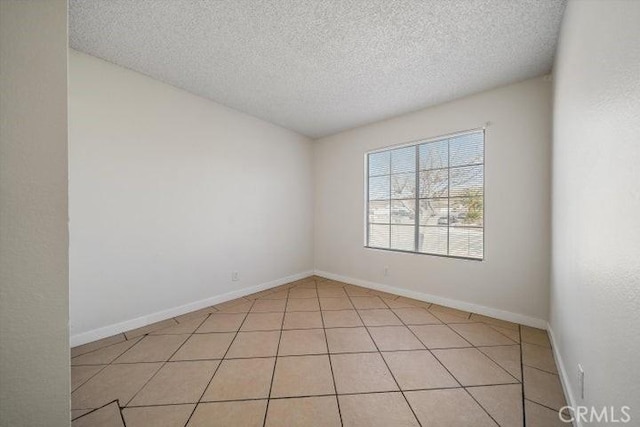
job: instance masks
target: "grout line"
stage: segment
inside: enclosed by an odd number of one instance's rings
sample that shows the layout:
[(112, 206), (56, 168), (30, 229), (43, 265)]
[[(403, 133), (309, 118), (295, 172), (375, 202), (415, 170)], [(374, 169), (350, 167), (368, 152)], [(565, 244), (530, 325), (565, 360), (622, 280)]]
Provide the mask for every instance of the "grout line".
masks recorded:
[[(297, 357), (327, 355), (336, 355), (366, 353), (407, 353), (427, 350), (432, 351), (470, 349), (475, 348), (481, 351), (478, 347), (448, 347), (446, 348), (432, 348), (385, 350), (334, 351), (334, 352), (311, 353), (284, 355), (278, 357), (288, 357), (286, 358)], [(276, 356), (270, 355), (268, 356), (254, 356), (234, 357), (195, 359), (168, 360), (166, 363), (192, 362), (209, 361), (260, 359), (274, 358)], [(123, 365), (146, 364), (162, 363), (165, 361), (142, 361), (138, 362), (130, 362), (110, 363), (114, 365)], [(364, 325), (359, 327), (336, 328), (331, 329), (365, 329)], [(73, 367), (88, 366), (108, 366), (99, 364), (92, 365), (89, 364), (85, 365), (76, 365)], [(302, 329), (303, 331), (314, 330), (320, 330), (323, 328), (311, 328), (307, 329)], [(553, 375), (558, 375), (532, 367), (531, 368)], [(249, 333), (256, 332), (276, 332), (274, 331), (248, 331)], [(384, 327), (404, 327), (401, 325), (394, 325), (392, 326), (381, 326)], [(482, 352), (486, 356), (493, 362), (497, 364), (490, 356)], [(518, 384), (521, 381), (514, 377)], [(504, 384), (514, 384), (512, 383), (501, 383)], [(507, 347), (516, 347), (515, 346), (505, 346)], [(380, 328), (377, 326), (371, 328)], [(504, 346), (495, 346), (498, 347), (506, 347)], [(282, 330), (284, 332), (290, 330)], [(498, 363), (501, 369), (503, 369)]]
[[(471, 394), (450, 371), (430, 349), (425, 345), (424, 344), (414, 332), (411, 328), (409, 328), (399, 316), (397, 316), (403, 324), (414, 336), (419, 342), (421, 342), (426, 349), (438, 362), (449, 374), (462, 388), (480, 407), (483, 411), (484, 410), (487, 415), (499, 426), (499, 424), (483, 406), (479, 404), (479, 403)], [(455, 332), (456, 332), (453, 328), (449, 327), (449, 329)], [(462, 337), (465, 341), (472, 345), (471, 343)], [(428, 308), (425, 310), (429, 312)], [(475, 349), (478, 351), (480, 350)], [(471, 347), (474, 348), (476, 347)], [(498, 366), (501, 368), (499, 365)], [(408, 404), (408, 399), (407, 402)], [(413, 412), (413, 407), (412, 410)]]
[[(475, 349), (490, 360), (495, 365), (500, 369), (519, 383), (522, 382), (519, 380), (494, 360), (479, 349), (478, 347), (501, 347), (506, 345), (504, 344), (496, 345), (487, 345), (477, 346), (472, 343), (453, 328), (447, 324), (446, 325), (449, 329), (455, 333), (472, 346), (470, 347), (462, 347), (465, 348), (471, 348)], [(515, 342), (512, 344), (505, 344), (507, 345), (519, 345)], [(436, 349), (439, 350), (444, 350), (442, 349)]]
[[(279, 350), (281, 342), (283, 332), (285, 315), (283, 311), (281, 322), (281, 329), (280, 327), (278, 342), (275, 354), (274, 364), (272, 372), (270, 385), (266, 405), (263, 421), (263, 427), (266, 426), (266, 422), (268, 413), (271, 396), (272, 392), (276, 369), (278, 364), (278, 360)], [(285, 300), (285, 311), (288, 304), (289, 296), (291, 289), (287, 290), (287, 296)], [(317, 285), (316, 287), (316, 297), (317, 295)], [(315, 286), (315, 280), (314, 283)]]
[[(75, 356), (70, 358), (70, 361), (74, 361), (72, 360), (86, 355), (94, 353), (98, 351), (103, 350), (110, 347), (128, 342), (128, 341), (132, 341), (136, 338), (141, 338), (144, 336), (140, 336), (133, 338), (130, 340), (126, 339), (122, 341), (116, 343), (110, 344), (104, 346)], [(132, 347), (128, 347), (126, 351)]]
[(519, 324), (518, 328), (519, 340), (520, 359), (521, 383), (521, 393), (522, 407), (523, 427), (526, 427), (527, 422), (526, 419), (525, 398), (524, 381), (523, 359), (522, 338), (522, 334), (521, 327)]
[[(241, 328), (247, 318), (249, 313), (255, 302), (255, 300), (251, 301), (251, 305), (248, 312), (244, 313), (244, 317), (234, 336), (226, 350), (222, 358), (214, 370), (213, 374), (204, 388), (200, 397), (196, 403), (194, 407), (186, 421), (184, 426), (186, 427), (196, 410), (205, 393), (219, 369), (222, 364), (224, 358), (231, 348), (240, 331)], [(207, 321), (212, 314), (210, 314), (196, 330), (200, 327)], [(241, 314), (239, 313), (232, 313), (235, 314)], [(233, 307), (234, 305), (229, 306)]]
[[(357, 309), (356, 312), (364, 326), (365, 329), (371, 340), (378, 351), (378, 355), (382, 360), (395, 383), (399, 391), (402, 395), (405, 401), (412, 413), (419, 426), (422, 427), (422, 424), (401, 387), (383, 355), (374, 339)], [(403, 321), (392, 311), (390, 312), (401, 322)], [(353, 302), (350, 297), (348, 297), (352, 304), (353, 306)], [(388, 307), (384, 302), (382, 303)], [(422, 343), (419, 339), (418, 342)]]
[(72, 393), (77, 390), (85, 384), (94, 377), (104, 370), (110, 364), (106, 364), (102, 365), (98, 364), (99, 365), (77, 365), (71, 366), (71, 370), (75, 367), (90, 366), (102, 366), (102, 368), (88, 378), (76, 387), (70, 391)]
[[(550, 410), (555, 412), (557, 415), (560, 411), (557, 409), (555, 409), (548, 406), (544, 404), (538, 402), (531, 399), (525, 398), (524, 401), (528, 401), (535, 404), (543, 407)], [(567, 411), (567, 409), (564, 410)]]
[(559, 373), (555, 373), (551, 372), (545, 370), (534, 366), (528, 365), (523, 363), (523, 365), (521, 366), (537, 370), (538, 371), (551, 375), (558, 376), (559, 378)]
[(117, 404), (119, 413), (124, 427), (127, 427), (127, 424), (124, 417), (123, 410), (125, 408), (121, 407), (120, 408), (120, 404), (119, 399), (116, 400)]
[[(160, 367), (154, 373), (136, 392), (124, 405), (123, 407), (127, 407), (128, 404), (135, 399), (135, 398), (158, 374), (164, 367), (173, 356), (182, 348), (189, 339), (193, 336), (194, 332), (192, 332), (176, 349), (164, 362), (148, 362), (151, 363), (162, 363)], [(132, 348), (140, 342), (142, 342), (145, 338), (149, 336), (148, 334), (145, 334)], [(209, 318), (210, 314), (208, 314), (202, 321), (198, 327), (199, 327)], [(114, 360), (110, 365), (117, 365)], [(117, 357), (120, 358), (124, 353)]]
[[(320, 315), (323, 329), (323, 334), (325, 338), (325, 343), (327, 351), (329, 362), (333, 383), (334, 389), (336, 396), (336, 401), (338, 409), (341, 426), (344, 426), (344, 424), (341, 411), (339, 397), (338, 399), (337, 389), (334, 371), (333, 370), (329, 347), (328, 344), (328, 340), (326, 334), (326, 329), (323, 316), (321, 311)], [(316, 284), (317, 286), (317, 281)]]
[[(203, 397), (224, 360), (229, 360), (267, 358), (274, 358), (274, 356), (245, 357), (227, 358), (228, 353), (248, 318), (250, 314), (281, 313), (281, 329), (242, 331), (243, 332), (279, 332), (279, 338), (274, 362), (269, 393), (262, 426), (266, 425), (269, 403), (270, 399), (289, 399), (322, 396), (335, 396), (341, 421), (343, 423), (339, 399), (339, 395), (354, 395), (396, 392), (396, 390), (370, 392), (338, 393), (335, 375), (333, 371), (331, 356), (341, 354), (379, 354), (395, 382), (398, 388), (419, 424), (419, 421), (404, 392), (463, 388), (494, 422), (493, 416), (473, 397), (467, 388), (484, 387), (504, 385), (513, 385), (514, 383), (485, 384), (470, 386), (463, 386), (449, 370), (435, 355), (432, 350), (442, 350), (464, 348), (473, 348), (477, 350), (510, 376), (520, 383), (522, 398), (522, 413), (524, 426), (526, 427), (525, 401), (530, 401), (550, 410), (557, 411), (547, 406), (526, 398), (524, 394), (524, 366), (552, 375), (559, 374), (524, 364), (522, 348), (524, 344), (545, 348), (549, 347), (531, 343), (524, 343), (522, 337), (522, 325), (518, 325), (519, 342), (511, 344), (489, 345), (476, 346), (470, 342), (447, 323), (442, 321), (432, 312), (428, 309), (431, 305), (424, 305), (392, 308), (392, 301), (398, 301), (400, 295), (394, 299), (384, 298), (370, 290), (364, 290), (365, 294), (351, 295), (347, 292), (347, 288), (357, 286), (346, 284), (336, 284), (335, 288), (344, 290), (346, 297), (320, 297), (317, 279), (310, 277), (303, 283), (281, 285), (272, 289), (258, 292), (259, 297), (245, 296), (231, 301), (237, 301), (224, 307), (231, 308), (237, 305), (250, 303), (249, 311), (236, 313), (222, 312), (214, 306), (210, 307), (213, 311), (206, 315), (195, 330), (178, 347), (169, 358), (173, 357), (195, 334), (235, 334), (221, 359), (200, 359), (175, 361), (171, 360), (161, 361), (162, 365), (151, 377), (134, 395), (127, 403), (132, 402), (135, 398), (167, 364), (171, 363), (208, 360), (220, 360), (213, 374), (204, 390), (187, 419), (187, 424), (193, 416), (199, 404), (204, 402)], [(284, 330), (310, 330), (322, 328), (325, 339), (326, 353), (315, 353), (291, 355), (285, 357), (302, 357), (317, 355), (327, 355), (329, 361), (334, 388), (334, 393), (304, 396), (271, 397), (278, 357), (284, 357), (278, 354)], [(460, 387), (423, 388), (403, 390), (383, 355), (387, 353), (421, 351), (427, 350), (455, 381)], [(365, 328), (377, 351), (338, 352), (330, 352), (326, 330), (331, 329), (355, 329)], [(382, 351), (372, 336), (371, 331), (379, 327), (389, 326), (404, 326), (426, 348), (422, 349), (409, 349)], [(435, 349), (427, 348), (411, 328), (412, 326), (444, 325), (468, 343), (470, 347), (448, 347)], [(90, 366), (102, 366), (102, 368), (75, 388), (74, 393), (109, 366), (114, 365), (153, 363), (159, 362), (135, 362), (117, 363), (116, 360), (129, 351), (148, 336), (186, 335), (188, 334), (171, 334), (161, 333), (165, 329), (182, 324), (193, 319), (186, 319), (180, 323), (176, 318), (172, 318), (175, 324), (128, 339), (126, 333), (122, 333), (125, 340), (78, 355), (74, 359), (83, 355), (92, 353), (128, 341), (137, 340), (133, 345), (121, 353), (113, 360), (106, 364), (99, 364), (73, 365), (73, 367)], [(513, 347), (517, 345), (520, 350), (520, 365), (522, 380), (518, 379), (480, 349), (487, 347)], [(287, 310), (289, 298), (293, 300), (316, 299), (320, 303), (321, 298), (338, 298), (347, 299), (352, 306), (351, 308), (332, 310), (324, 310), (320, 305), (318, 310)], [(210, 332), (198, 333), (198, 329), (214, 314), (243, 315), (243, 319), (237, 330), (225, 332)], [(324, 319), (323, 312), (354, 311), (363, 324), (359, 326), (340, 326), (327, 328)], [(360, 311), (388, 309), (400, 320), (401, 325), (365, 325)], [(322, 326), (318, 327), (284, 328), (285, 319), (288, 313), (319, 313)], [(423, 310), (435, 316), (442, 323), (407, 324), (395, 311), (412, 308)], [(286, 296), (284, 300), (284, 310), (253, 312), (256, 301), (280, 301), (284, 298), (271, 299), (267, 297), (276, 292), (280, 293), (286, 291)], [(375, 297), (382, 301), (386, 308), (356, 308), (352, 301), (357, 300), (361, 297)], [(315, 289), (316, 297), (302, 298), (289, 297), (292, 289)], [(485, 325), (507, 338), (511, 338), (488, 323), (471, 318), (473, 313), (469, 313), (466, 318), (460, 320), (473, 320), (473, 322), (461, 322), (461, 324), (480, 324)], [(211, 402), (223, 402), (265, 400), (265, 398), (251, 398), (253, 399), (217, 400)], [(162, 404), (158, 405), (143, 405), (131, 407), (141, 407), (168, 406), (173, 404)], [(82, 417), (100, 408), (95, 408), (77, 418)], [(120, 411), (124, 423), (122, 409), (129, 407), (125, 405)], [(329, 289), (334, 289), (333, 283)], [(326, 282), (320, 279), (319, 283)], [(312, 287), (308, 286), (313, 281)]]
[[(329, 397), (369, 395), (395, 393), (400, 393), (400, 390), (383, 390), (381, 391), (353, 392), (339, 393), (324, 393), (304, 395), (289, 396), (271, 397), (270, 400), (283, 400), (318, 397)], [(414, 388), (403, 390), (406, 392), (433, 391), (442, 390), (460, 390), (464, 388), (475, 388), (499, 386), (512, 385), (516, 385), (511, 383), (507, 384), (502, 384), (491, 384), (474, 386), (460, 387), (420, 388)], [(198, 403), (211, 403), (234, 402), (260, 401), (269, 399), (266, 397), (258, 397), (254, 398), (234, 399), (212, 400), (202, 400)], [(193, 402), (184, 403), (174, 403), (152, 404), (138, 405), (128, 406), (122, 409), (172, 406), (196, 405), (197, 403)], [(553, 409), (546, 406), (530, 400), (532, 402), (549, 409)], [(94, 411), (95, 409), (90, 410)]]
[[(106, 407), (114, 403), (114, 401), (117, 405), (122, 418), (121, 409), (119, 403), (119, 399), (114, 399), (105, 404), (100, 406), (96, 408), (89, 409), (88, 412), (85, 413), (71, 420), (72, 421), (74, 421)], [(87, 410), (85, 409), (73, 409), (76, 410)], [(124, 420), (123, 418), (123, 422), (124, 424)], [(126, 423), (125, 426), (126, 427)]]

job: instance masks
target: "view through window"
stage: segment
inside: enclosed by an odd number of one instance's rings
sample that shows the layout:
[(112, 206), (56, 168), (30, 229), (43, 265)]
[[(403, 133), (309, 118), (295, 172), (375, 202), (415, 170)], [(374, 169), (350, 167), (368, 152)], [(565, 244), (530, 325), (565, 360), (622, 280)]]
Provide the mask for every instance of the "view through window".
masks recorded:
[(367, 226), (366, 246), (372, 248), (476, 259), (483, 259), (484, 251), (484, 131), (480, 130), (391, 149), (378, 150), (367, 154)]

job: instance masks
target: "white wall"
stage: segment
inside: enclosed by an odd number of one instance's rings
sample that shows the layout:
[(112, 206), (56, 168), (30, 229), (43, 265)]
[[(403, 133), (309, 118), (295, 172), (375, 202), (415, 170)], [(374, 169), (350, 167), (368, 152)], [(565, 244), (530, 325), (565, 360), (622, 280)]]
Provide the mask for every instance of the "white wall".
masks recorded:
[[(313, 269), (312, 143), (305, 137), (180, 90), (145, 76), (78, 52), (71, 51), (69, 80), (71, 329), (74, 345), (219, 301), (215, 297)], [(240, 272), (240, 280), (232, 283), (231, 276), (233, 270)]]
[(67, 4), (66, 0), (14, 1), (1, 0), (0, 5), (0, 426), (64, 426), (70, 423), (70, 383), (68, 325), (68, 239), (67, 214)]
[[(640, 124), (640, 2), (623, 2), (575, 1), (570, 3), (565, 13), (555, 71), (553, 166), (553, 244), (551, 310), (551, 324), (557, 352), (564, 366), (570, 399), (580, 405), (631, 405), (635, 426), (640, 422), (640, 292)], [(578, 362), (585, 369), (585, 400), (580, 399), (577, 372)]]
[[(550, 149), (551, 127), (551, 83), (541, 77), (501, 88), (321, 139), (315, 143), (315, 251), (316, 269), (354, 279), (389, 285), (405, 290), (427, 294), (430, 299), (455, 306), (541, 326), (548, 315), (550, 244)], [(482, 126), (491, 121), (486, 133), (485, 260), (481, 262), (367, 249), (363, 248), (364, 220), (364, 155), (369, 150)], [(383, 266), (389, 266), (389, 277), (383, 277)]]

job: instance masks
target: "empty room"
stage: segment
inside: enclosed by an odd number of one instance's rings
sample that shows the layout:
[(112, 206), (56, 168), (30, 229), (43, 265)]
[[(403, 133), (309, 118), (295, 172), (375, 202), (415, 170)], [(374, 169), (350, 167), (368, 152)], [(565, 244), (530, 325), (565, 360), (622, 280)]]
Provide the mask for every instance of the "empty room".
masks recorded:
[(89, 427), (319, 426), (526, 427), (640, 425), (640, 2), (636, 0), (110, 0), (0, 0), (0, 426)]

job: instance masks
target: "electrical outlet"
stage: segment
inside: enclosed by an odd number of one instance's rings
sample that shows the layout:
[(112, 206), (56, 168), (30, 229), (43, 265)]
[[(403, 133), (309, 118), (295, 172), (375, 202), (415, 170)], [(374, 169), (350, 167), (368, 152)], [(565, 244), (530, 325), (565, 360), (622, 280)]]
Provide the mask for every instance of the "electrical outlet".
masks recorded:
[(232, 274), (232, 281), (238, 281), (239, 279), (239, 273), (237, 271), (233, 271)]
[(581, 365), (579, 363), (578, 366), (578, 381), (581, 399), (584, 399), (584, 376), (585, 374), (583, 369)]
[(384, 271), (383, 273), (385, 277), (388, 276), (389, 276), (389, 267), (387, 266), (384, 267)]

